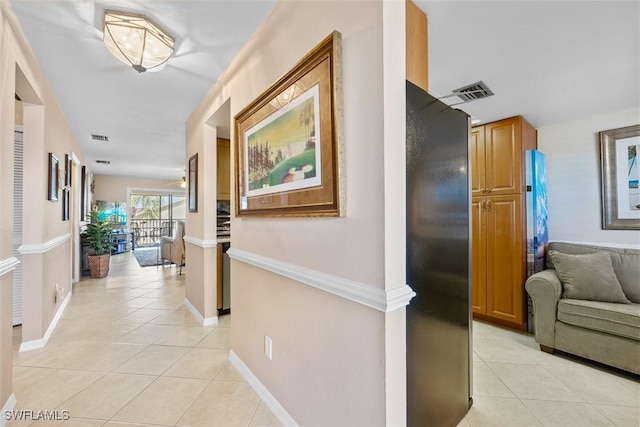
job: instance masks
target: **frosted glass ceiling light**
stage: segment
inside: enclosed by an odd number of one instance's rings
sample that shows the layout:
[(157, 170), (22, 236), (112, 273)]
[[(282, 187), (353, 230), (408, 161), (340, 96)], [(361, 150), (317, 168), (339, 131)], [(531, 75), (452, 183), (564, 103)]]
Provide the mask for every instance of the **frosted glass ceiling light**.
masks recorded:
[(140, 73), (159, 66), (166, 62), (174, 52), (174, 39), (167, 34), (155, 24), (144, 16), (112, 11), (105, 11), (103, 39), (107, 48), (117, 59), (133, 68)]

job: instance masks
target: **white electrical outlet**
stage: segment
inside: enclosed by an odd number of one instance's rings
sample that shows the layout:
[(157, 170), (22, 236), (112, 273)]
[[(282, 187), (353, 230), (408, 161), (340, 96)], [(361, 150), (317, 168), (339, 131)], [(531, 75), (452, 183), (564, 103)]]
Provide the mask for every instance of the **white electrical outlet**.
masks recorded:
[(266, 336), (265, 337), (265, 356), (270, 360), (272, 360), (272, 341), (270, 337)]

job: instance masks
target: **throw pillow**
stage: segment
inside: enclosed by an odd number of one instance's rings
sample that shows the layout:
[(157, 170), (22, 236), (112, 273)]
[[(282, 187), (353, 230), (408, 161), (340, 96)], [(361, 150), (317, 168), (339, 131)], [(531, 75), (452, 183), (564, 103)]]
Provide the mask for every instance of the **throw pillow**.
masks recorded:
[(562, 298), (587, 300), (620, 303), (631, 303), (626, 297), (613, 269), (610, 257), (607, 252), (596, 252), (588, 254), (573, 255), (550, 250), (549, 254), (556, 269), (556, 273), (563, 285), (563, 291)]

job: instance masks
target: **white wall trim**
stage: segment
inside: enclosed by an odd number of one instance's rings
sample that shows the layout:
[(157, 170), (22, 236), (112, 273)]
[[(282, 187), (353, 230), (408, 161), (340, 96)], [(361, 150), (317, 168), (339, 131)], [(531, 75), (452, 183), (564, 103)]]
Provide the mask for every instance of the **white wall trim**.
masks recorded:
[(19, 247), (18, 250), (22, 255), (29, 254), (40, 254), (45, 253), (58, 246), (70, 240), (71, 240), (71, 233), (67, 233), (63, 235), (41, 244), (24, 244)]
[(71, 290), (67, 295), (57, 311), (48, 328), (42, 339), (34, 340), (21, 343), (19, 350), (19, 352), (24, 352), (37, 349), (44, 348), (48, 341), (62, 315), (72, 296)]
[(416, 294), (408, 285), (403, 285), (387, 290), (368, 285), (340, 277), (255, 254), (232, 247), (226, 252), (231, 258), (294, 280), (312, 287), (369, 307), (385, 313), (389, 313), (407, 305)]
[(184, 241), (195, 246), (197, 246), (203, 248), (212, 248), (216, 246), (218, 241), (214, 240), (204, 240), (194, 237), (186, 235), (183, 237)]
[(0, 261), (0, 276), (1, 276), (15, 269), (16, 267), (20, 262), (17, 258), (13, 257), (11, 257)]
[(16, 406), (17, 402), (16, 397), (14, 393), (12, 393), (7, 400), (3, 408), (2, 409), (2, 415), (0, 418), (0, 427), (4, 427), (9, 420), (7, 420), (7, 416), (5, 416), (6, 413), (14, 410)]
[(234, 351), (230, 349), (229, 356), (229, 360), (236, 369), (277, 418), (285, 427), (298, 427), (298, 425), (293, 418), (253, 373), (244, 363)]
[(210, 326), (214, 326), (218, 324), (218, 318), (217, 316), (206, 318), (204, 318), (194, 306), (190, 302), (185, 296), (184, 303), (186, 307), (196, 319), (203, 327)]

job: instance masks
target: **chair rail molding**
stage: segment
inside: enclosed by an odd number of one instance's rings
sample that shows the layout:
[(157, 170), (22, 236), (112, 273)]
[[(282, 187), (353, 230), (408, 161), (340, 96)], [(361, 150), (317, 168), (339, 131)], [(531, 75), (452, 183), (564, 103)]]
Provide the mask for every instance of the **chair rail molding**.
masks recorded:
[(71, 233), (67, 233), (63, 235), (55, 238), (46, 242), (39, 244), (24, 244), (19, 247), (18, 250), (22, 255), (29, 254), (40, 254), (45, 253), (58, 246), (70, 240), (71, 240)]
[(192, 245), (197, 246), (203, 248), (212, 248), (216, 246), (218, 241), (214, 240), (205, 240), (201, 239), (191, 236), (185, 235), (183, 238), (184, 241)]
[(274, 259), (232, 247), (226, 253), (233, 259), (280, 275), (315, 288), (366, 306), (384, 313), (389, 313), (406, 306), (416, 294), (407, 284), (388, 289), (383, 289), (351, 280)]
[(8, 258), (3, 260), (0, 260), (0, 276), (1, 276), (15, 269), (16, 267), (20, 262), (17, 258), (13, 257)]

